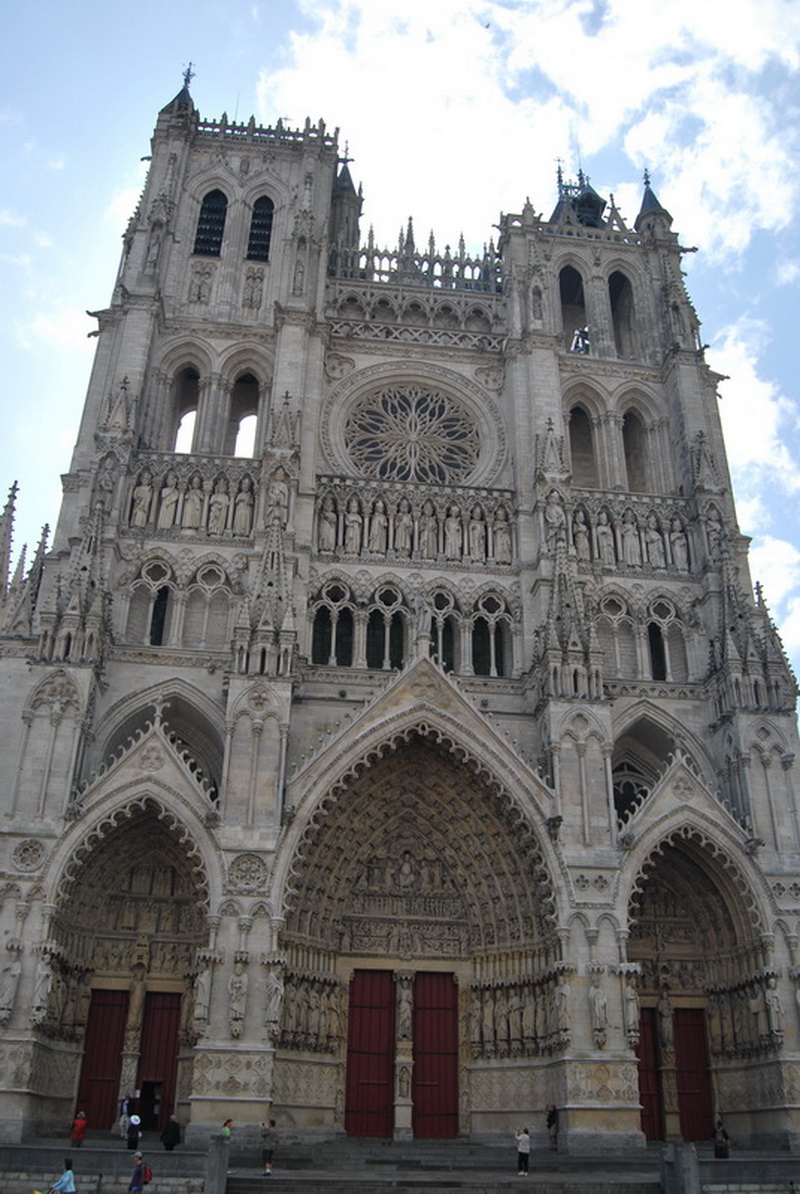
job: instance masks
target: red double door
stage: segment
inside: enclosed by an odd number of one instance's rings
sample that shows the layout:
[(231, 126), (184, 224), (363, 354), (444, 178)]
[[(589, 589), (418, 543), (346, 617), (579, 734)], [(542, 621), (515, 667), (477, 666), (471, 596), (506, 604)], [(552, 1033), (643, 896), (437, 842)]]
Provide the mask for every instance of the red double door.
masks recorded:
[[(681, 1135), (686, 1140), (692, 1141), (709, 1139), (712, 1129), (712, 1103), (704, 1008), (675, 1008), (673, 1014), (677, 1098)], [(664, 1139), (664, 1119), (656, 1017), (656, 1008), (644, 1008), (641, 1013), (639, 1046), (638, 1050), (640, 1099), (642, 1106), (642, 1129), (648, 1141)]]
[[(355, 971), (350, 992), (347, 1071), (345, 1105), (345, 1130), (352, 1136), (392, 1137), (394, 1126), (394, 1085), (396, 989), (391, 971)], [(412, 1035), (413, 1050), (412, 1103), (412, 1131), (416, 1138), (453, 1138), (458, 1132), (458, 1039), (457, 988), (453, 974), (420, 972), (414, 979)]]
[[(76, 1110), (85, 1110), (90, 1129), (109, 1129), (118, 1118), (122, 1059), (128, 1010), (128, 991), (94, 990), (92, 994)], [(154, 1130), (162, 1126), (174, 1109), (180, 1018), (180, 994), (151, 992), (146, 994), (139, 1048), (140, 1052), (136, 1083), (140, 1096), (138, 1109), (145, 1129)]]

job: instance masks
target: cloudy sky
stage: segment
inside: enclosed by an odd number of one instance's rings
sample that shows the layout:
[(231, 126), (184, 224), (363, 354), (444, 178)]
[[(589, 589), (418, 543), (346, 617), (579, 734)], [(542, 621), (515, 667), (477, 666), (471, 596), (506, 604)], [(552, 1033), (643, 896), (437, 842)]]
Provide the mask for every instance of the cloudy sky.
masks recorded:
[(500, 211), (520, 211), (526, 197), (546, 215), (554, 204), (557, 161), (571, 177), (580, 166), (631, 223), (638, 211), (644, 167), (684, 244), (700, 250), (686, 258), (689, 290), (701, 319), (709, 364), (722, 375), (721, 405), (742, 530), (752, 537), (752, 579), (760, 579), (796, 670), (800, 669), (800, 377), (798, 373), (800, 245), (800, 6), (795, 0), (667, 0), (648, 6), (636, 0), (293, 0), (137, 0), (5, 0), (0, 55), (0, 309), (1, 491), (20, 481), (15, 546), (34, 545), (43, 522), (54, 523), (94, 352), (89, 311), (107, 305), (119, 259), (120, 237), (140, 191), (156, 112), (180, 89), (182, 68), (194, 63), (193, 95), (203, 117), (302, 124), (306, 116), (340, 128), (365, 194), (364, 228), (373, 223), (379, 243), (395, 243), (400, 226), (413, 216), (418, 241), (434, 230), (438, 244), (455, 243), (461, 231), (472, 250), (489, 240)]

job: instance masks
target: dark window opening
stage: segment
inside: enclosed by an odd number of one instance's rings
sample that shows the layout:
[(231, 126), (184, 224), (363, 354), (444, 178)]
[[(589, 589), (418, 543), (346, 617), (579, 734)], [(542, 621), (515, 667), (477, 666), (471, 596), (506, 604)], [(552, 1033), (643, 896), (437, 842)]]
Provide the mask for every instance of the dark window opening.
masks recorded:
[(352, 611), (345, 608), (340, 611), (336, 625), (336, 664), (341, 667), (351, 667), (353, 660), (354, 624)]
[(572, 470), (572, 483), (579, 487), (596, 488), (598, 484), (593, 438), (593, 431), (589, 415), (581, 406), (575, 406), (569, 415), (569, 435)]
[(648, 636), (650, 652), (652, 680), (662, 681), (667, 679), (666, 656), (662, 628), (656, 623), (650, 622), (648, 626)]
[(274, 209), (273, 201), (268, 197), (263, 196), (254, 203), (247, 252), (247, 258), (251, 260), (268, 261), (269, 255)]
[(149, 639), (150, 645), (159, 646), (164, 644), (170, 593), (170, 587), (162, 586), (157, 592), (152, 612)]
[(489, 625), (485, 619), (479, 617), (473, 626), (472, 635), (472, 642), (473, 670), (476, 675), (490, 676), (491, 672), (491, 650)]
[(222, 242), (227, 210), (227, 197), (219, 190), (214, 190), (206, 195), (203, 199), (199, 216), (193, 253), (196, 255), (220, 257)]

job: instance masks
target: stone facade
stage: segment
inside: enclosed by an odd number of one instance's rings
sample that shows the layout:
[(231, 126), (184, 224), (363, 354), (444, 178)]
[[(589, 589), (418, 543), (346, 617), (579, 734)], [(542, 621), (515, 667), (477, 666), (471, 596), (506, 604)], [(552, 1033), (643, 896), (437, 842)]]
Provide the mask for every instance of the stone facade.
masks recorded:
[[(389, 973), (392, 990), (381, 1043), (383, 1134), (501, 1133), (557, 1104), (560, 1148), (642, 1147), (647, 1136), (697, 1135), (718, 1109), (736, 1138), (799, 1146), (800, 830), (796, 789), (795, 684), (760, 592), (753, 595), (732, 499), (712, 374), (705, 363), (671, 220), (647, 181), (633, 228), (584, 179), (559, 182), (554, 214), (505, 215), (483, 256), (416, 246), (411, 223), (392, 252), (359, 239), (360, 196), (324, 124), (294, 130), (202, 121), (186, 88), (157, 117), (148, 182), (128, 228), (111, 306), (98, 313), (98, 350), (56, 534), (24, 576), (8, 569), (15, 490), (1, 520), (6, 569), (0, 640), (1, 789), (0, 1130), (9, 1139), (64, 1123), (80, 1098), (108, 1128), (121, 1094), (139, 1089), (152, 1127), (172, 1110), (198, 1134), (227, 1116), (256, 1126), (270, 1111), (301, 1132), (363, 1131), (368, 1107), (357, 1089), (358, 1024), (378, 1023), (376, 1007), (357, 1006), (355, 980)], [(423, 1008), (421, 977), (446, 976), (447, 1009)], [(420, 1038), (437, 1022), (450, 1051), (434, 1065)], [(446, 1075), (431, 1097), (423, 1067)]]

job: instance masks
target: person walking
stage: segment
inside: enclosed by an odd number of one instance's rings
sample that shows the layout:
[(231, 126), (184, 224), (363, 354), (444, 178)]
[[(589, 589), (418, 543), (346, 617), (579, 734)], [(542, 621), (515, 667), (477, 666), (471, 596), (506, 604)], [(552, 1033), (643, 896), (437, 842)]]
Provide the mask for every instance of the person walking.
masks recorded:
[(557, 1150), (558, 1118), (558, 1113), (554, 1104), (548, 1104), (545, 1110), (546, 1120), (546, 1126), (548, 1137), (549, 1149), (553, 1151)]
[(128, 1188), (128, 1194), (141, 1194), (144, 1189), (145, 1181), (145, 1165), (142, 1152), (137, 1150), (132, 1157), (133, 1169), (131, 1179)]
[(227, 1118), (222, 1125), (221, 1133), (222, 1139), (229, 1143), (230, 1143), (234, 1122), (232, 1118)]
[(180, 1143), (180, 1125), (175, 1114), (171, 1115), (160, 1136), (161, 1141), (166, 1151), (173, 1151), (174, 1147)]
[(88, 1120), (84, 1111), (79, 1111), (72, 1123), (70, 1133), (70, 1138), (74, 1147), (79, 1148), (82, 1146), (87, 1128), (88, 1124)]
[(529, 1159), (531, 1142), (529, 1130), (526, 1126), (517, 1130), (515, 1134), (517, 1150), (518, 1176), (528, 1175), (529, 1171)]
[(76, 1189), (71, 1159), (67, 1156), (64, 1160), (64, 1171), (61, 1176), (54, 1183), (49, 1186), (48, 1194), (56, 1194), (57, 1191), (61, 1194), (75, 1194)]
[(712, 1135), (715, 1159), (727, 1159), (729, 1155), (730, 1138), (723, 1124), (721, 1117), (718, 1117), (713, 1130)]
[(276, 1122), (273, 1118), (267, 1122), (263, 1122), (261, 1128), (262, 1150), (262, 1160), (264, 1176), (268, 1177), (272, 1177), (272, 1164), (274, 1151), (277, 1141)]
[(141, 1136), (141, 1120), (139, 1116), (135, 1114), (130, 1116), (127, 1132), (127, 1148), (130, 1150), (137, 1150)]

